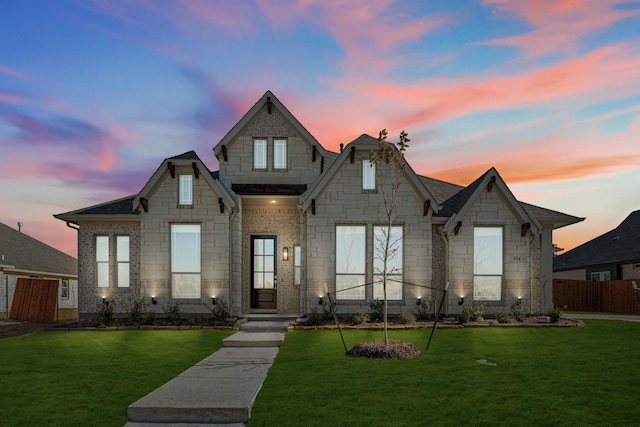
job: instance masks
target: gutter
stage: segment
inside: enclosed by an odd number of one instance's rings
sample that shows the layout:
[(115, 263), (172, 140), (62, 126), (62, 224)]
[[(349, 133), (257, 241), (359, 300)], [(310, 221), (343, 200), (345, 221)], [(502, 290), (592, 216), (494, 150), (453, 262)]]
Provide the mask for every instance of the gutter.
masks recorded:
[[(449, 251), (448, 240), (445, 233), (443, 226), (438, 227), (439, 234), (445, 246), (445, 284), (449, 284)], [(445, 316), (447, 316), (449, 307), (448, 300), (445, 309)], [(445, 293), (443, 297), (446, 297), (446, 291)]]

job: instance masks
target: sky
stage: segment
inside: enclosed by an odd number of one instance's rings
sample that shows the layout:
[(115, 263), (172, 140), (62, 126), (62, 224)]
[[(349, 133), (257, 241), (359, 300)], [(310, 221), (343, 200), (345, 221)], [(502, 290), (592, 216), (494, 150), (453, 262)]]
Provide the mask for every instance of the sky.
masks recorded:
[(494, 166), (519, 200), (587, 219), (583, 222), (554, 231), (553, 243), (568, 250), (612, 229), (640, 206), (640, 0), (486, 0), (482, 1), (366, 0), (260, 0), (246, 1), (182, 0), (82, 1), (0, 0), (0, 221), (14, 228), (22, 221), (22, 232), (76, 257), (77, 232), (52, 216), (138, 193), (164, 159), (194, 149), (211, 171), (219, 168), (212, 149), (266, 90), (271, 90), (322, 145), (333, 152), (364, 133), (376, 136), (384, 127), (393, 141), (402, 129), (409, 133), (408, 159), (416, 173), (466, 186)]

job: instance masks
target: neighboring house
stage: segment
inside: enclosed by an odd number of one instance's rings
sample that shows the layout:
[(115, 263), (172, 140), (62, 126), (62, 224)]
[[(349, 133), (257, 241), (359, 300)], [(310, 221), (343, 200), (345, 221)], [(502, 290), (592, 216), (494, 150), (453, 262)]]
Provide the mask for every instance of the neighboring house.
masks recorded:
[(56, 320), (67, 320), (78, 319), (78, 263), (76, 259), (19, 231), (0, 222), (0, 316), (8, 319), (10, 312), (14, 294), (18, 278), (30, 278), (53, 279), (59, 282)]
[(640, 279), (640, 210), (633, 212), (616, 228), (598, 237), (554, 258), (554, 279), (593, 280), (617, 280)]
[[(297, 315), (323, 309), (320, 298), (326, 303), (325, 286), (338, 302), (340, 314), (368, 312), (368, 303), (383, 294), (381, 284), (358, 286), (379, 281), (379, 262), (374, 258), (384, 226), (383, 197), (374, 168), (369, 167), (369, 153), (377, 147), (377, 139), (363, 134), (336, 153), (327, 151), (271, 92), (266, 92), (214, 148), (220, 170), (210, 172), (193, 150), (164, 160), (137, 195), (54, 216), (79, 226), (80, 316), (88, 317), (102, 299), (114, 302), (122, 314), (134, 300), (156, 301), (155, 311), (179, 302), (183, 313), (205, 313), (213, 298), (225, 298), (233, 314), (270, 313)], [(552, 230), (584, 220), (517, 201), (494, 167), (465, 187), (417, 175), (408, 165), (399, 189), (399, 217), (392, 232), (402, 243), (391, 264), (396, 267), (389, 288), (390, 312), (414, 311), (419, 300), (433, 301), (450, 282), (445, 312), (458, 314), (460, 297), (468, 304), (475, 300), (487, 303), (487, 312), (506, 311), (520, 297), (531, 312), (545, 312), (552, 303)], [(380, 172), (387, 173), (386, 165), (379, 164)]]

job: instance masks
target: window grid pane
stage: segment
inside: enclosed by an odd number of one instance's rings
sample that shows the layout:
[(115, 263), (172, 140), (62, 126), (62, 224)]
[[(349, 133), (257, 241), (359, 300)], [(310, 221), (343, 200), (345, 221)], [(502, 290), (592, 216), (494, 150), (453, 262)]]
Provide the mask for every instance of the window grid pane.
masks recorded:
[(503, 248), (503, 229), (500, 227), (476, 227), (474, 230), (474, 300), (483, 301), (498, 301), (502, 300)]
[(179, 205), (193, 205), (193, 186), (192, 188), (193, 182), (192, 175), (179, 175)]
[(336, 298), (343, 300), (348, 299), (365, 300), (365, 294), (366, 244), (366, 226), (336, 226)]
[(254, 140), (254, 169), (267, 169), (267, 147), (266, 140)]
[(200, 224), (173, 224), (171, 227), (171, 258), (172, 280), (172, 298), (193, 298), (197, 299), (201, 298), (201, 263), (200, 259), (201, 255), (201, 228)]
[(274, 142), (274, 169), (278, 169), (282, 170), (287, 168), (287, 139), (275, 139)]
[(109, 287), (109, 236), (96, 236), (96, 278), (97, 286), (101, 288)]
[(375, 177), (376, 165), (371, 163), (370, 160), (362, 160), (362, 190), (376, 190), (375, 183)]
[(300, 285), (301, 283), (301, 249), (299, 245), (295, 245), (294, 248), (294, 285)]

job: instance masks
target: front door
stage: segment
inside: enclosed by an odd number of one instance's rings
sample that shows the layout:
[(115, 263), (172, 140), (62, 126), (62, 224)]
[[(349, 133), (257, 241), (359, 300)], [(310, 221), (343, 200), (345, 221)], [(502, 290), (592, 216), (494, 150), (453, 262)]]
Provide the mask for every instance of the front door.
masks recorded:
[(251, 236), (251, 308), (260, 309), (277, 309), (276, 299), (277, 287), (276, 244), (276, 236)]

